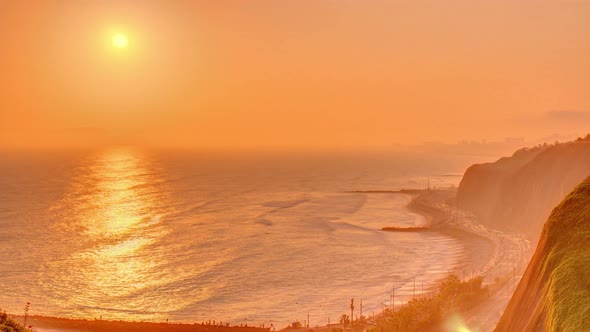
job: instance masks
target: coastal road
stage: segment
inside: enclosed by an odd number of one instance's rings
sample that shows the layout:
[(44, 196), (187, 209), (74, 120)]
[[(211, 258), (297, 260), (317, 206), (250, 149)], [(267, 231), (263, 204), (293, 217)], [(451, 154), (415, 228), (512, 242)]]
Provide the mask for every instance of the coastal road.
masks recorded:
[(508, 286), (504, 286), (495, 293), (486, 301), (469, 313), (465, 322), (471, 332), (489, 332), (493, 331), (507, 306), (508, 302), (507, 291), (508, 293)]
[(487, 238), (495, 244), (492, 256), (488, 263), (479, 273), (484, 276), (491, 288), (498, 287), (487, 300), (469, 312), (465, 317), (465, 323), (471, 332), (486, 332), (493, 331), (507, 306), (510, 299), (528, 263), (530, 243), (517, 234), (506, 233), (491, 229), (479, 224), (474, 216), (453, 207), (447, 206), (445, 208), (449, 210), (449, 215), (455, 216), (448, 221), (449, 226)]

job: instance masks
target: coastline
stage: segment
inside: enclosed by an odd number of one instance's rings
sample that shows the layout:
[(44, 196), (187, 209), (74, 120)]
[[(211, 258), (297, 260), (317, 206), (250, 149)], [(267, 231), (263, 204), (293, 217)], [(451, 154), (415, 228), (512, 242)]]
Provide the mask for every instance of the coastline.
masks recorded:
[(459, 266), (451, 271), (463, 278), (468, 275), (484, 274), (486, 265), (487, 267), (498, 250), (498, 246), (497, 241), (490, 237), (488, 233), (482, 229), (465, 227), (462, 223), (458, 223), (457, 220), (465, 218), (460, 211), (451, 206), (456, 194), (456, 190), (450, 189), (438, 189), (434, 190), (424, 190), (414, 196), (412, 200), (408, 205), (408, 209), (423, 216), (427, 221), (428, 231), (437, 233), (457, 239), (464, 245), (464, 251), (465, 257), (459, 262)]
[[(363, 192), (367, 194), (396, 193), (413, 196), (407, 206), (409, 210), (424, 217), (427, 223), (422, 231), (431, 232), (454, 238), (461, 242), (464, 246), (463, 255), (456, 266), (449, 267), (449, 273), (454, 273), (464, 280), (475, 275), (484, 275), (486, 279), (490, 277), (489, 272), (497, 268), (500, 254), (500, 242), (497, 235), (483, 228), (479, 224), (467, 225), (468, 216), (452, 207), (452, 201), (457, 191), (449, 189), (438, 189), (436, 190), (412, 190)], [(197, 332), (206, 331), (235, 332), (259, 332), (269, 331), (268, 327), (223, 326), (219, 325), (182, 323), (111, 321), (63, 318), (42, 316), (30, 316), (28, 323), (40, 332), (63, 332), (67, 331), (92, 332), (98, 332), (118, 330), (133, 331), (193, 331)], [(326, 330), (326, 326), (313, 327), (313, 330)], [(338, 323), (330, 326), (337, 327)], [(288, 329), (294, 331), (298, 329)]]
[(408, 209), (425, 217), (428, 222), (429, 231), (434, 232), (455, 238), (463, 243), (465, 247), (466, 259), (461, 263), (462, 267), (454, 271), (459, 276), (469, 273), (474, 275), (479, 274), (488, 279), (505, 274), (498, 270), (502, 268), (500, 264), (506, 264), (503, 260), (507, 254), (515, 261), (510, 263), (516, 269), (526, 266), (526, 257), (529, 245), (526, 240), (517, 234), (503, 232), (487, 228), (479, 223), (473, 215), (454, 207), (455, 190), (447, 189), (438, 189), (436, 190), (422, 190), (420, 194), (415, 194), (412, 200), (408, 205)]

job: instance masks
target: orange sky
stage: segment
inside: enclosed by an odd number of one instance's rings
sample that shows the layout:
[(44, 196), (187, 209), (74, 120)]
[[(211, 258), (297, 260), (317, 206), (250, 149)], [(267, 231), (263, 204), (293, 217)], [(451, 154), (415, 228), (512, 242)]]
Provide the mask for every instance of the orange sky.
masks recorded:
[[(582, 133), (590, 130), (590, 1), (577, 0), (545, 1), (433, 1), (270, 0), (262, 1), (42, 1), (0, 0), (0, 147), (49, 147), (118, 144), (194, 147), (377, 147), (433, 141), (453, 142), (462, 139), (502, 139), (506, 137), (537, 137), (554, 133)], [(109, 40), (116, 31), (127, 34), (130, 46), (122, 51), (112, 47)]]

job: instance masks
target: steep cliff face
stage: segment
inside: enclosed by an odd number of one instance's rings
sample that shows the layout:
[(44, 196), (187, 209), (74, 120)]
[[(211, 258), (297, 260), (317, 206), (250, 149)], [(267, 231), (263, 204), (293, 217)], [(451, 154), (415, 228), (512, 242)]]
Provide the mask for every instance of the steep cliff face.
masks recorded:
[(544, 227), (535, 253), (509, 304), (496, 329), (497, 332), (510, 331), (590, 331), (590, 178), (588, 178), (570, 194), (553, 211)]
[(590, 174), (590, 142), (581, 141), (517, 151), (513, 156), (501, 159), (494, 163), (474, 165), (467, 170), (459, 187), (457, 195), (457, 204), (460, 208), (473, 212), (483, 224), (496, 228), (520, 232), (528, 235), (530, 239), (536, 240), (541, 230), (543, 223), (547, 218), (552, 208), (558, 204), (569, 191)]

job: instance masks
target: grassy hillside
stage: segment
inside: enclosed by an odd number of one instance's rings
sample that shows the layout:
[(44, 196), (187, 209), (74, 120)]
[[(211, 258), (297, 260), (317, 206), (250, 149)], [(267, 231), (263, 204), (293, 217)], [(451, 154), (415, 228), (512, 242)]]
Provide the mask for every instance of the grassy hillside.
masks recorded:
[(544, 228), (536, 251), (517, 289), (495, 331), (590, 331), (590, 178), (588, 178), (571, 193), (553, 211)]

